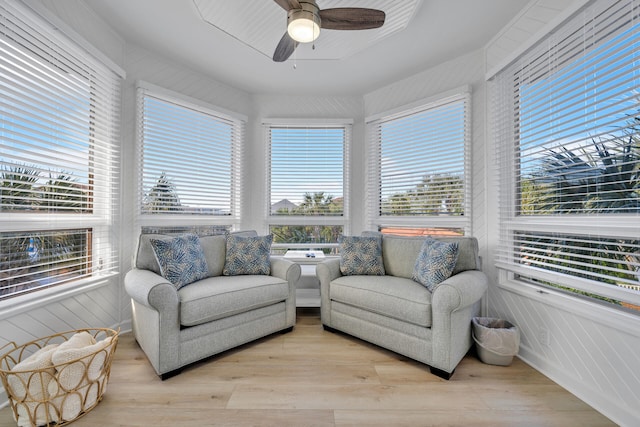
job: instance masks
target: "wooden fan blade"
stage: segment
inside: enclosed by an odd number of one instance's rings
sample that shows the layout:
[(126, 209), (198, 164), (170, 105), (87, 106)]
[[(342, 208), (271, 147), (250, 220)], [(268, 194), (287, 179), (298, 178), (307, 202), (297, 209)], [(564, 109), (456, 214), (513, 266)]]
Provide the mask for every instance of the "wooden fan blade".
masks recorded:
[(384, 24), (385, 18), (385, 13), (379, 10), (364, 8), (332, 8), (320, 10), (319, 14), (321, 18), (321, 27), (326, 29), (339, 30), (358, 30), (379, 28)]
[(283, 62), (287, 60), (295, 50), (299, 43), (294, 40), (289, 36), (288, 32), (285, 32), (283, 36), (277, 46), (274, 53), (273, 58), (274, 62)]
[(296, 0), (274, 0), (275, 2), (285, 10), (288, 11), (291, 9), (300, 9), (301, 7), (300, 3)]

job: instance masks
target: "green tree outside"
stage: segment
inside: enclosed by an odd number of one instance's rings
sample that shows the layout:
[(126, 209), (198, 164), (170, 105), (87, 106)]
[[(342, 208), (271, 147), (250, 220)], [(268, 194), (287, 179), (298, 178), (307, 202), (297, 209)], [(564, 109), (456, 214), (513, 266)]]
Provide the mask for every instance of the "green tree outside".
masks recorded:
[(168, 177), (164, 171), (144, 199), (142, 209), (142, 213), (169, 212), (174, 212), (181, 211), (182, 207), (176, 186), (173, 183)]

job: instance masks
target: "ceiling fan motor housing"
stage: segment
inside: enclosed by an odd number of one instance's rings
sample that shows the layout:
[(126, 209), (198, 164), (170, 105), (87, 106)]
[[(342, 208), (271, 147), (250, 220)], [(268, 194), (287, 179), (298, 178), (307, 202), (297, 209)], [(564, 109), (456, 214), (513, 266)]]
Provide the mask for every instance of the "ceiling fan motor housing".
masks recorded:
[(291, 38), (301, 43), (306, 43), (314, 41), (319, 36), (321, 24), (321, 20), (318, 7), (315, 1), (307, 1), (301, 0), (299, 3), (301, 7), (300, 9), (289, 9), (287, 17), (287, 30)]

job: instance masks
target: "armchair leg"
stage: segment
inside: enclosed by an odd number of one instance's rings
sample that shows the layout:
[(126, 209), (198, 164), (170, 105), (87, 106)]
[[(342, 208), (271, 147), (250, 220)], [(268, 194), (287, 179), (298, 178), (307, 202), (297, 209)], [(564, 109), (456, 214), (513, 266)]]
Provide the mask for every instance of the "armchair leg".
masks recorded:
[(182, 372), (182, 368), (178, 368), (178, 369), (173, 370), (160, 375), (161, 380), (164, 381), (181, 373)]
[(335, 333), (339, 332), (337, 330), (331, 327), (324, 324), (322, 325), (324, 330), (330, 332)]
[(440, 369), (432, 367), (430, 367), (430, 371), (433, 375), (437, 376), (446, 380), (450, 380), (451, 376), (455, 373), (455, 369), (450, 373)]

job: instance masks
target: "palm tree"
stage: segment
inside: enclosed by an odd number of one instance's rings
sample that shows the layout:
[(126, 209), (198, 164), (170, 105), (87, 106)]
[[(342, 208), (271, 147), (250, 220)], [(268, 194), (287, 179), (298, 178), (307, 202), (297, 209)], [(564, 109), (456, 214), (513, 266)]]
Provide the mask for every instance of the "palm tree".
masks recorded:
[[(303, 196), (303, 200), (299, 206), (293, 212), (294, 215), (303, 215), (307, 216), (312, 215), (316, 216), (335, 215), (342, 214), (343, 209), (343, 205), (341, 201), (336, 203), (332, 195), (321, 192), (314, 192), (313, 194), (306, 192)], [(336, 242), (338, 237), (342, 232), (341, 227), (337, 226), (329, 226), (316, 225), (303, 227), (307, 235), (306, 241), (319, 242)]]
[(640, 212), (640, 146), (637, 141), (635, 135), (630, 135), (626, 144), (610, 149), (603, 143), (599, 144), (594, 143), (603, 166), (601, 175), (597, 179), (595, 195), (588, 201), (587, 206), (594, 212), (613, 212), (617, 213)]
[[(38, 280), (43, 279), (48, 275), (59, 275), (62, 268), (68, 274), (73, 275), (88, 268), (88, 264), (77, 264), (78, 255), (88, 251), (88, 233), (74, 230), (45, 232), (12, 232), (2, 233), (2, 249), (0, 253), (0, 288), (3, 294), (14, 293), (38, 285)], [(38, 186), (41, 176), (39, 170), (35, 167), (13, 165), (4, 167), (1, 173), (0, 200), (0, 208), (6, 211), (19, 210), (46, 210), (52, 212), (84, 212), (90, 208), (86, 192), (78, 186), (73, 177), (63, 172), (56, 174), (49, 172), (49, 179), (44, 185)]]
[[(583, 147), (578, 154), (566, 148), (559, 151), (549, 150), (549, 155), (541, 161), (538, 170), (529, 177), (523, 177), (521, 185), (521, 214), (609, 214), (640, 213), (640, 147), (636, 127), (629, 127), (624, 136), (611, 137), (607, 140), (591, 140), (592, 147)], [(564, 247), (561, 253), (550, 257), (556, 261), (540, 258), (540, 262), (553, 272), (555, 262), (559, 270), (577, 263), (585, 264), (585, 259), (592, 259), (576, 276), (591, 278), (600, 273), (610, 274), (603, 269), (627, 270), (628, 273), (617, 272), (613, 276), (634, 281), (640, 261), (640, 253), (631, 253), (629, 248), (640, 246), (640, 241), (605, 239), (596, 242), (586, 239), (563, 245), (563, 236), (549, 236), (549, 238), (527, 239), (527, 246), (536, 252), (528, 255), (527, 259), (535, 263), (538, 258), (536, 254), (556, 253), (559, 244)], [(609, 259), (602, 259), (603, 254), (609, 254)], [(613, 285), (616, 280), (607, 280)]]
[(1, 179), (0, 192), (0, 210), (6, 211), (21, 210), (32, 210), (37, 203), (37, 194), (33, 188), (40, 178), (40, 173), (38, 169), (26, 166), (10, 165), (9, 166), (3, 165), (0, 174)]
[(55, 175), (49, 172), (49, 179), (45, 185), (39, 188), (39, 192), (42, 199), (41, 206), (52, 212), (90, 212), (92, 208), (90, 202), (87, 192), (83, 190), (72, 175), (62, 172)]
[[(271, 232), (274, 236), (274, 243), (335, 243), (342, 232), (342, 226), (318, 225), (310, 226), (298, 225), (290, 225), (286, 226), (271, 227)], [(303, 196), (303, 201), (296, 207), (290, 210), (276, 212), (281, 215), (302, 216), (323, 216), (340, 215), (343, 211), (343, 202), (342, 198), (334, 199), (332, 195), (325, 194), (324, 192), (318, 192), (312, 193), (306, 192)]]
[(323, 192), (316, 192), (312, 194), (306, 191), (303, 196), (303, 200), (297, 209), (295, 210), (297, 214), (304, 215), (326, 215), (331, 213), (331, 206), (333, 203), (333, 195), (327, 195)]
[(634, 134), (624, 138), (614, 138), (608, 141), (597, 141), (592, 139), (593, 150), (582, 148), (579, 155), (566, 148), (558, 152), (549, 149), (549, 155), (543, 159), (539, 169), (528, 178), (523, 179), (528, 190), (537, 196), (528, 198), (538, 205), (532, 211), (539, 214), (574, 213), (621, 213), (640, 212), (639, 194), (640, 188), (640, 152), (638, 143)]

